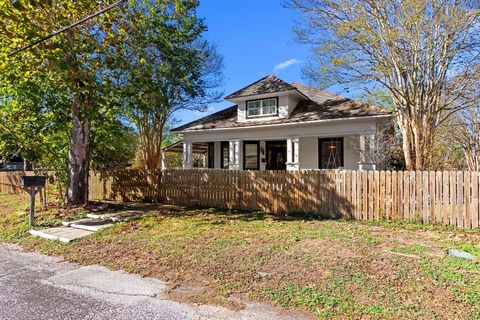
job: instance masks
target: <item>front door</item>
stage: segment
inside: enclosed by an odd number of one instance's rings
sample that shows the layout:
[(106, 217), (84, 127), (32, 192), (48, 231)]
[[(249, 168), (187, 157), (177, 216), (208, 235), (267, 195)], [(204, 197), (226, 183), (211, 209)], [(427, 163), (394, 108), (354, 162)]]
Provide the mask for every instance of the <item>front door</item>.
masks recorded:
[(266, 141), (266, 149), (267, 157), (266, 170), (286, 170), (286, 166), (287, 144), (286, 139), (281, 141)]

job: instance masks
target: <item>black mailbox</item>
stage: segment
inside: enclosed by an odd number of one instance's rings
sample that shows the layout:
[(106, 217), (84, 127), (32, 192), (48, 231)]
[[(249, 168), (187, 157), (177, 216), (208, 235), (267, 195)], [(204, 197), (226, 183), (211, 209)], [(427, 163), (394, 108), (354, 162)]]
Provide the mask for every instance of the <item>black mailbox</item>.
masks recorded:
[(22, 176), (21, 181), (21, 185), (23, 188), (32, 187), (44, 187), (46, 182), (46, 177), (44, 176)]

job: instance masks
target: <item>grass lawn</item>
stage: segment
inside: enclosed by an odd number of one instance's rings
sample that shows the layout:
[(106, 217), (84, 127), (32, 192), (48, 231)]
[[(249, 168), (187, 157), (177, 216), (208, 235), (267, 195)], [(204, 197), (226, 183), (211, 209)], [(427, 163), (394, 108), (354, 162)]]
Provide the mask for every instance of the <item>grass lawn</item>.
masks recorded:
[[(303, 310), (319, 318), (348, 319), (400, 319), (480, 319), (480, 263), (448, 256), (446, 252), (450, 248), (464, 250), (480, 258), (480, 231), (464, 231), (435, 226), (423, 226), (416, 224), (368, 223), (338, 220), (313, 220), (291, 217), (275, 217), (258, 213), (239, 213), (210, 209), (173, 210), (165, 209), (152, 209), (143, 219), (120, 224), (72, 244), (64, 244), (32, 238), (26, 235), (26, 211), (27, 199), (23, 197), (0, 195), (0, 241), (19, 244), (29, 250), (36, 250), (83, 264), (100, 264), (113, 268), (160, 278), (172, 283), (171, 297), (181, 300), (215, 303), (240, 308), (237, 297), (265, 301), (286, 308)], [(53, 224), (72, 216), (79, 217), (85, 214), (85, 209), (63, 210), (51, 209), (38, 214), (40, 224)]]

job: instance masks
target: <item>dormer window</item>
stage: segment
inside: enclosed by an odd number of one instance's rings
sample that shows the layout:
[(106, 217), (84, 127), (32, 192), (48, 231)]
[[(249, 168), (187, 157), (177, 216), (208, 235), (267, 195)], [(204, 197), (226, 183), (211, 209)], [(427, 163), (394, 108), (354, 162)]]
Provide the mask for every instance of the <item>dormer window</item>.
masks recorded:
[(257, 117), (277, 115), (278, 113), (278, 97), (274, 97), (276, 98), (272, 98), (257, 100), (247, 101), (247, 117)]

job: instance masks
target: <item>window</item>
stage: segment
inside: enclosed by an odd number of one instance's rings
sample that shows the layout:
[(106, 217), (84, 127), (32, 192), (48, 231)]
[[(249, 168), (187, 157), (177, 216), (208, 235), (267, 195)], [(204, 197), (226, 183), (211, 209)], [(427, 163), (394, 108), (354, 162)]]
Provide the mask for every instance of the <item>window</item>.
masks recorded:
[(295, 143), (293, 139), (291, 141), (291, 162), (294, 163), (295, 163)]
[(214, 150), (214, 144), (215, 143), (212, 142), (208, 143), (208, 168), (214, 168), (215, 165), (214, 164), (215, 161), (214, 156), (215, 151)]
[(343, 138), (323, 138), (318, 140), (319, 160), (319, 169), (336, 169), (344, 166)]
[(247, 101), (247, 117), (256, 117), (273, 115), (277, 115), (278, 107), (278, 98), (271, 98), (267, 99), (250, 101)]
[(230, 151), (229, 146), (229, 142), (227, 141), (222, 141), (221, 144), (221, 168), (224, 169), (228, 169), (229, 167), (229, 161), (230, 163), (229, 156)]
[(249, 170), (259, 170), (259, 142), (257, 141), (245, 141), (244, 144), (244, 169)]

